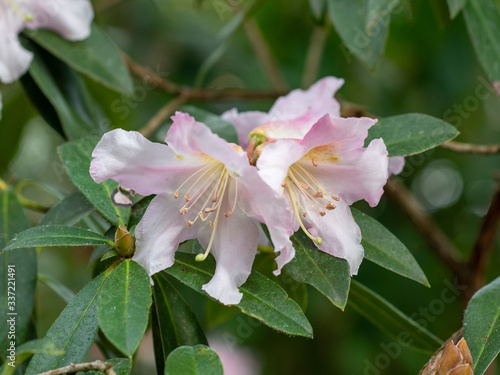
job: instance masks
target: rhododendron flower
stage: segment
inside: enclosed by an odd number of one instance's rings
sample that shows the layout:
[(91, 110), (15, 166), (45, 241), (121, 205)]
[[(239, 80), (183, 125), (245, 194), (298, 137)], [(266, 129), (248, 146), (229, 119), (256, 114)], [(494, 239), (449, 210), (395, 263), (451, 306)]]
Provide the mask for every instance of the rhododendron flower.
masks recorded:
[[(49, 0), (0, 0), (0, 81), (4, 83), (10, 83), (17, 79), (27, 71), (33, 58), (33, 54), (22, 47), (18, 39), (18, 35), (23, 28), (34, 29), (42, 28), (51, 30), (72, 41), (86, 39), (90, 34), (90, 28), (94, 15), (90, 0), (73, 0), (69, 1)], [(0, 111), (1, 109), (1, 96), (0, 98)]]
[(344, 80), (333, 77), (325, 77), (317, 82), (305, 91), (298, 89), (291, 91), (288, 95), (278, 98), (268, 113), (256, 111), (251, 111), (240, 113), (235, 109), (230, 110), (222, 114), (222, 118), (234, 125), (238, 133), (240, 145), (245, 149), (248, 144), (248, 136), (251, 131), (259, 126), (264, 125), (268, 137), (277, 138), (283, 138), (283, 135), (299, 139), (303, 137), (318, 120), (327, 113), (336, 118), (340, 116), (340, 106), (333, 96), (338, 89), (343, 85)]
[(150, 275), (173, 265), (175, 251), (180, 243), (189, 239), (197, 238), (206, 252), (195, 257), (198, 261), (204, 260), (210, 251), (217, 261), (214, 277), (203, 288), (208, 294), (225, 304), (238, 304), (242, 297), (238, 289), (247, 279), (256, 253), (259, 239), (258, 221), (267, 224), (276, 251), (289, 245), (292, 232), (292, 216), (283, 198), (262, 181), (256, 168), (250, 165), (241, 147), (227, 142), (211, 132), (204, 124), (197, 122), (189, 115), (177, 111), (166, 138), (167, 145), (150, 142), (139, 133), (117, 129), (105, 134), (94, 150), (90, 173), (97, 183), (110, 178), (143, 195), (157, 194), (136, 229), (136, 252), (133, 259), (145, 267)]
[[(294, 139), (295, 128), (287, 138), (286, 129), (280, 128), (281, 139), (275, 139), (272, 126), (255, 130), (264, 141), (257, 163), (260, 175), (273, 189), (286, 197), (293, 212), (294, 220), (294, 230), (301, 228), (316, 244), (319, 249), (327, 253), (348, 260), (352, 274), (356, 274), (364, 254), (361, 244), (361, 231), (352, 216), (349, 205), (363, 198), (372, 206), (378, 204), (388, 177), (388, 160), (386, 147), (382, 139), (373, 139), (366, 148), (363, 147), (369, 128), (377, 121), (370, 118), (333, 118), (327, 114), (320, 119), (305, 135), (302, 139)], [(288, 246), (277, 259), (279, 270), (294, 257), (294, 249)]]

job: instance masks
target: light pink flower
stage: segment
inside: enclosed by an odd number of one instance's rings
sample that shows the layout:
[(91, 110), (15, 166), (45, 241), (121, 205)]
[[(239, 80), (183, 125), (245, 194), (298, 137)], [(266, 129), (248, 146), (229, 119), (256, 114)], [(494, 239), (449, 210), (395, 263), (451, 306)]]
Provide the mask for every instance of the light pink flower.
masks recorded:
[(211, 281), (202, 287), (208, 294), (225, 304), (238, 304), (242, 297), (238, 289), (246, 280), (251, 271), (259, 239), (258, 221), (267, 224), (276, 251), (291, 245), (289, 237), (292, 233), (292, 218), (287, 205), (283, 198), (262, 181), (256, 168), (251, 166), (241, 147), (229, 143), (212, 133), (210, 129), (187, 114), (176, 112), (166, 138), (167, 145), (150, 142), (139, 133), (117, 129), (105, 134), (94, 150), (90, 171), (91, 176), (98, 183), (110, 178), (143, 195), (157, 194), (150, 204), (143, 218), (136, 228), (137, 248), (134, 259), (146, 268), (150, 275), (173, 265), (175, 252), (180, 243), (189, 239), (197, 238), (206, 252), (197, 256), (197, 260), (203, 260), (211, 251), (217, 262), (216, 271)]
[[(294, 230), (301, 228), (316, 244), (319, 249), (334, 256), (346, 259), (349, 263), (352, 274), (356, 274), (363, 257), (360, 229), (352, 217), (349, 205), (363, 198), (372, 206), (378, 204), (388, 177), (388, 160), (386, 147), (382, 139), (375, 139), (365, 149), (363, 146), (370, 127), (377, 121), (370, 118), (333, 118), (327, 114), (314, 124), (302, 139), (293, 139), (294, 129), (289, 136), (280, 128), (281, 139), (268, 138), (266, 132), (261, 133), (267, 140), (257, 161), (260, 176), (275, 190), (283, 194), (287, 199), (294, 213)], [(294, 248), (287, 247), (277, 259), (279, 270), (294, 257)]]
[(256, 127), (263, 126), (262, 131), (265, 131), (268, 136), (274, 138), (282, 138), (285, 133), (287, 137), (302, 138), (319, 119), (326, 114), (336, 117), (340, 117), (340, 106), (333, 96), (338, 89), (343, 85), (344, 80), (333, 77), (325, 77), (317, 82), (305, 91), (298, 89), (291, 91), (288, 95), (278, 98), (268, 113), (256, 111), (252, 111), (239, 113), (235, 108), (222, 114), (222, 118), (234, 125), (238, 133), (240, 145), (244, 148), (247, 148), (249, 135)]
[(86, 39), (90, 33), (90, 28), (94, 15), (90, 0), (0, 0), (0, 82), (10, 83), (16, 80), (28, 70), (34, 55), (22, 47), (17, 36), (24, 28), (33, 29), (43, 28), (51, 30), (72, 41)]

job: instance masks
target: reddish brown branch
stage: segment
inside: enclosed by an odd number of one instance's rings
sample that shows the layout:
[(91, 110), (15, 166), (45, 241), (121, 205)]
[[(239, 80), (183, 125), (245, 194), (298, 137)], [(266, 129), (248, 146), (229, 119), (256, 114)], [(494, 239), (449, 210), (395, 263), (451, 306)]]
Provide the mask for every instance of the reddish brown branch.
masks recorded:
[(123, 54), (122, 56), (130, 72), (134, 75), (146, 82), (159, 88), (166, 92), (175, 96), (182, 96), (189, 100), (193, 100), (206, 101), (218, 99), (273, 99), (286, 94), (286, 92), (274, 91), (262, 91), (239, 89), (227, 89), (223, 90), (207, 89), (202, 89), (192, 88), (187, 86), (179, 85), (161, 77), (145, 67), (132, 61), (127, 55)]
[(500, 182), (487, 213), (485, 216), (476, 241), (468, 265), (471, 272), (471, 286), (472, 290), (470, 296), (484, 284), (484, 279), (489, 259), (494, 248), (496, 238), (500, 222)]
[(401, 207), (413, 223), (429, 246), (435, 253), (449, 268), (453, 273), (461, 279), (464, 275), (464, 269), (463, 264), (459, 261), (460, 257), (460, 253), (451, 242), (446, 235), (433, 220), (431, 216), (427, 214), (421, 205), (406, 187), (398, 180), (391, 177), (385, 187), (385, 193)]
[(493, 155), (500, 154), (500, 145), (478, 145), (451, 141), (441, 144), (441, 147), (457, 152), (462, 153), (466, 153), (486, 155)]

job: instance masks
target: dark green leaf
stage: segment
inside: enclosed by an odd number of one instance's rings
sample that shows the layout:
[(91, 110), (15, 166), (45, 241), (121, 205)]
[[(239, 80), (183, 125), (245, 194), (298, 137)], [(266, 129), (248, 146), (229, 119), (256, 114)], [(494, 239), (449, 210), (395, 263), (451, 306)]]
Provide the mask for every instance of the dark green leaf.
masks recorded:
[(352, 279), (348, 305), (352, 307), (377, 327), (387, 334), (395, 339), (403, 345), (412, 347), (427, 353), (433, 353), (441, 346), (442, 341), (403, 313), (390, 303), (379, 295), (357, 281)]
[(482, 375), (500, 352), (500, 277), (499, 277), (475, 293), (470, 301), (465, 313), (464, 324), (464, 336), (470, 349), (473, 361), (475, 375)]
[(129, 228), (133, 228), (132, 227), (137, 225), (142, 218), (151, 201), (154, 197), (154, 195), (150, 195), (150, 196), (145, 197), (135, 204), (133, 206), (131, 212), (129, 223)]
[[(13, 316), (15, 317), (16, 341), (19, 346), (26, 339), (28, 327), (34, 303), (37, 268), (36, 249), (20, 249), (15, 252), (8, 252), (0, 254), (0, 313), (3, 318), (0, 321), (0, 347), (2, 356), (6, 354), (10, 340), (8, 336), (10, 325), (7, 320)], [(0, 239), (1, 247), (5, 246), (16, 234), (30, 227), (30, 223), (14, 193), (9, 188), (0, 192), (0, 226), (3, 235)], [(13, 266), (15, 273), (9, 272), (9, 266)], [(8, 304), (14, 295), (15, 304)], [(8, 315), (14, 313), (18, 315)]]
[(230, 306), (226, 306), (208, 298), (205, 310), (205, 326), (207, 330), (209, 330), (222, 323), (239, 313), (238, 307)]
[(219, 116), (212, 113), (196, 107), (189, 105), (184, 105), (179, 108), (180, 111), (187, 112), (197, 120), (195, 121), (201, 122), (208, 126), (211, 130), (211, 131), (227, 141), (233, 143), (238, 144), (238, 136), (236, 130), (232, 124), (224, 120)]
[[(240, 288), (243, 295), (241, 302), (236, 306), (244, 313), (257, 319), (270, 327), (287, 334), (309, 337), (313, 337), (312, 327), (298, 305), (288, 297), (281, 287), (263, 275), (254, 271)], [(214, 258), (210, 256), (203, 262), (196, 262), (194, 255), (177, 252), (176, 263), (165, 271), (196, 291), (204, 294), (201, 288), (204, 284), (208, 283), (214, 274), (215, 266)]]
[(387, 6), (387, 1), (382, 1), (383, 5), (377, 7), (372, 5), (372, 3), (380, 3), (381, 1), (359, 0), (328, 0), (328, 6), (333, 25), (337, 31), (347, 48), (372, 70), (375, 68), (383, 52), (388, 31), (391, 13)]
[(65, 225), (73, 225), (75, 224), (95, 210), (94, 208), (81, 193), (75, 192), (62, 200), (51, 208), (42, 218), (38, 224), (39, 226), (46, 225), (54, 225), (58, 224)]
[(187, 346), (183, 346), (178, 348), (171, 353), (167, 359), (165, 370), (165, 375), (223, 375), (223, 368), (220, 359), (215, 351), (204, 345), (198, 345), (193, 347)]
[[(32, 49), (36, 52), (30, 68), (29, 73), (45, 98), (47, 99), (56, 111), (60, 124), (52, 122), (57, 121), (50, 112), (44, 117), (56, 130), (61, 124), (65, 134), (69, 139), (76, 139), (85, 136), (102, 134), (100, 124), (103, 119), (101, 110), (89, 95), (81, 78), (70, 68), (62, 62), (36, 46)], [(33, 102), (42, 113), (46, 113), (46, 102), (30, 95)]]
[[(181, 346), (186, 345), (208, 344), (206, 337), (195, 315), (187, 303), (175, 288), (173, 284), (168, 280), (169, 276), (164, 273), (158, 273), (153, 276), (154, 284), (153, 292), (154, 298), (154, 324), (153, 333), (156, 337), (156, 340), (161, 347), (154, 350), (162, 350), (159, 356), (162, 360), (157, 359), (157, 366), (164, 367), (164, 359), (175, 349)], [(158, 369), (158, 373), (163, 373), (163, 369)]]
[(89, 173), (90, 163), (92, 159), (92, 152), (100, 138), (96, 137), (89, 137), (66, 143), (59, 147), (59, 151), (61, 159), (72, 181), (85, 196), (92, 205), (107, 219), (116, 226), (126, 226), (130, 215), (130, 208), (126, 207), (119, 207), (114, 204), (111, 197), (114, 190), (118, 188), (118, 183), (112, 180), (108, 180), (98, 184), (92, 179)]
[(463, 8), (468, 0), (447, 0), (450, 16), (451, 19), (454, 19)]
[(497, 0), (467, 0), (463, 10), (468, 30), (474, 47), (479, 60), (491, 81), (500, 81), (500, 6)]
[(355, 209), (352, 209), (352, 214), (362, 233), (362, 244), (365, 251), (365, 258), (383, 267), (403, 276), (416, 281), (426, 286), (430, 286), (424, 273), (410, 252), (402, 242), (377, 221), (369, 216)]
[(38, 339), (29, 341), (18, 347), (16, 349), (15, 367), (10, 366), (5, 362), (1, 369), (0, 375), (10, 375), (14, 374), (16, 368), (18, 367), (31, 356), (35, 354), (58, 355), (63, 355), (65, 351), (57, 350), (54, 343), (48, 339), (44, 338), (45, 339)]
[(62, 246), (83, 246), (108, 244), (113, 245), (112, 241), (101, 235), (82, 228), (76, 227), (57, 225), (51, 225), (47, 226), (40, 226), (29, 229), (20, 233), (6, 245), (2, 252), (9, 250), (27, 247), (39, 247)]
[(139, 264), (134, 261), (127, 259), (120, 264), (111, 274), (104, 284), (97, 303), (97, 318), (101, 329), (109, 341), (113, 343), (121, 352), (130, 357), (134, 354), (147, 328), (149, 317), (149, 310), (151, 303), (151, 287), (148, 274)]
[(106, 271), (97, 277), (81, 290), (71, 302), (66, 307), (49, 329), (45, 337), (55, 343), (57, 349), (66, 352), (61, 355), (56, 355), (36, 354), (32, 359), (26, 371), (26, 375), (34, 375), (47, 371), (74, 363), (82, 362), (95, 339), (98, 330), (97, 313), (96, 305), (97, 303), (97, 298), (105, 280), (109, 277), (110, 271)]
[(296, 280), (311, 285), (323, 294), (336, 306), (343, 310), (347, 302), (347, 298), (350, 284), (350, 272), (348, 263), (346, 260), (334, 257), (319, 250), (312, 242), (302, 231), (298, 231), (292, 237), (292, 242), (296, 252), (295, 258), (290, 263), (285, 266), (285, 270)]
[(437, 118), (423, 114), (413, 113), (380, 119), (369, 131), (368, 136), (365, 142), (366, 145), (373, 139), (382, 138), (388, 150), (390, 157), (401, 156), (405, 156), (420, 153), (435, 147), (442, 143), (450, 140), (456, 137), (459, 133), (456, 128), (445, 122)]
[(128, 93), (132, 93), (133, 89), (132, 79), (127, 68), (122, 59), (118, 48), (105, 32), (93, 23), (91, 34), (88, 38), (82, 41), (74, 42), (68, 41), (57, 34), (47, 30), (37, 30), (28, 34), (30, 38), (76, 70), (103, 84), (117, 91)]

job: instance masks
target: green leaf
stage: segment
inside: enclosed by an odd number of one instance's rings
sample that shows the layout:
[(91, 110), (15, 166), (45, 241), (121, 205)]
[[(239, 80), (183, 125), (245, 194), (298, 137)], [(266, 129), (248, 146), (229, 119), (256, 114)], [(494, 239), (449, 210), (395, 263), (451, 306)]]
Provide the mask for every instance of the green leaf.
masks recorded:
[(80, 192), (75, 192), (62, 200), (52, 207), (41, 219), (38, 224), (39, 226), (46, 225), (74, 225), (94, 211), (94, 208)]
[(467, 1), (468, 0), (447, 0), (450, 16), (451, 19), (454, 19), (458, 14), (464, 7)]
[[(33, 46), (35, 55), (30, 67), (29, 74), (33, 81), (25, 80), (25, 87), (30, 89), (27, 93), (47, 121), (57, 130), (62, 126), (65, 135), (72, 140), (85, 136), (103, 134), (99, 126), (103, 118), (101, 110), (89, 95), (81, 78), (70, 68), (65, 64), (37, 46)], [(34, 82), (40, 91), (32, 88)], [(47, 112), (47, 99), (51, 107)], [(52, 106), (58, 116), (51, 111)]]
[(100, 327), (107, 339), (111, 342), (123, 353), (131, 358), (137, 349), (147, 327), (149, 319), (149, 310), (151, 303), (151, 287), (148, 274), (139, 264), (134, 261), (127, 259), (120, 264), (111, 274), (104, 284), (97, 303), (97, 316)]
[(88, 76), (106, 86), (117, 91), (131, 94), (133, 91), (133, 85), (131, 77), (128, 70), (121, 57), (120, 50), (106, 33), (93, 23), (90, 36), (86, 40), (74, 42), (68, 41), (59, 35), (47, 30), (38, 30), (27, 33), (30, 38), (77, 71)]
[(500, 277), (499, 277), (476, 292), (470, 301), (465, 312), (464, 325), (464, 334), (472, 356), (475, 375), (482, 375), (500, 352)]
[(189, 105), (184, 105), (179, 108), (180, 111), (187, 112), (197, 120), (195, 121), (201, 122), (208, 126), (211, 130), (211, 131), (227, 141), (233, 143), (238, 144), (238, 135), (234, 126), (230, 123), (224, 120), (219, 116), (212, 113), (196, 107)]
[[(236, 306), (244, 313), (257, 319), (272, 328), (284, 333), (312, 338), (313, 332), (309, 322), (298, 305), (288, 297), (281, 287), (263, 275), (254, 271), (240, 288), (243, 295), (241, 302)], [(175, 264), (164, 271), (196, 291), (205, 294), (201, 288), (205, 284), (212, 278), (215, 268), (215, 260), (211, 255), (204, 262), (196, 262), (194, 255), (177, 252)]]
[(351, 208), (354, 219), (361, 229), (362, 235), (362, 245), (365, 251), (365, 258), (385, 268), (403, 276), (418, 282), (426, 286), (430, 286), (424, 273), (410, 252), (403, 243), (381, 224), (374, 219), (358, 210)]
[[(15, 313), (16, 341), (19, 346), (26, 339), (29, 324), (34, 304), (37, 268), (37, 259), (35, 249), (20, 249), (15, 252), (0, 253), (0, 313), (2, 317), (0, 321), (0, 352), (2, 356), (6, 353), (11, 341), (8, 336), (10, 325), (7, 320), (15, 315), (8, 315)], [(9, 188), (0, 192), (0, 227), (2, 231), (2, 237), (0, 237), (0, 246), (4, 247), (16, 234), (30, 227), (30, 223), (14, 193)], [(9, 266), (13, 266), (15, 273), (9, 272)], [(14, 295), (15, 304), (7, 304), (13, 302)]]
[(34, 227), (20, 233), (8, 243), (2, 252), (9, 250), (27, 247), (40, 247), (63, 246), (80, 246), (101, 245), (106, 244), (113, 245), (113, 241), (101, 235), (82, 228), (69, 226), (55, 225), (43, 226)]
[(57, 350), (54, 343), (48, 339), (44, 338), (45, 339), (38, 339), (29, 341), (16, 348), (15, 367), (11, 366), (6, 363), (1, 367), (0, 375), (10, 375), (14, 374), (16, 368), (18, 367), (31, 356), (35, 354), (58, 355), (63, 355), (65, 351)]
[(380, 1), (366, 0), (328, 0), (328, 6), (333, 25), (337, 31), (347, 48), (359, 58), (369, 69), (373, 70), (376, 66), (383, 52), (390, 22), (390, 12), (387, 0)]
[(500, 81), (500, 6), (497, 0), (467, 0), (466, 4), (463, 11), (470, 37), (480, 62), (491, 81)]
[(116, 226), (126, 226), (130, 216), (130, 207), (119, 207), (114, 204), (111, 197), (114, 190), (118, 188), (118, 183), (112, 180), (107, 180), (99, 184), (92, 179), (89, 173), (90, 164), (92, 159), (92, 152), (100, 138), (96, 137), (87, 137), (71, 142), (65, 143), (59, 147), (59, 153), (62, 161), (72, 181), (94, 207), (108, 220)]
[(343, 310), (347, 302), (350, 283), (350, 272), (348, 262), (343, 259), (337, 258), (318, 250), (312, 242), (302, 231), (298, 231), (293, 235), (291, 239), (296, 252), (295, 258), (288, 264), (284, 267), (291, 277), (298, 281), (312, 285), (315, 288), (331, 301), (331, 303)]
[(74, 298), (75, 294), (73, 291), (60, 282), (49, 275), (38, 273), (38, 281), (44, 284), (59, 296), (63, 300), (68, 304)]
[(372, 139), (382, 138), (388, 150), (390, 157), (401, 156), (406, 156), (423, 152), (435, 147), (442, 143), (450, 140), (456, 137), (459, 133), (457, 129), (444, 121), (428, 115), (415, 113), (411, 113), (380, 119), (369, 131), (365, 144), (368, 144)]
[(150, 203), (155, 196), (154, 195), (150, 195), (141, 199), (141, 200), (132, 206), (131, 213), (128, 227), (131, 228), (137, 225), (144, 215)]
[(427, 353), (433, 353), (441, 346), (442, 341), (403, 313), (390, 303), (379, 295), (357, 281), (352, 279), (348, 305), (352, 307), (378, 328), (405, 346), (409, 346)]
[(52, 325), (44, 337), (55, 343), (56, 349), (64, 351), (64, 354), (58, 355), (36, 354), (32, 359), (26, 371), (26, 375), (35, 375), (39, 373), (68, 365), (72, 363), (82, 362), (95, 339), (98, 329), (96, 303), (97, 305), (97, 298), (104, 283), (111, 271), (108, 270), (97, 277), (84, 287), (66, 307)]
[(170, 281), (165, 273), (158, 273), (152, 276), (154, 281), (153, 294), (154, 298), (153, 321), (153, 334), (155, 337), (155, 352), (159, 349), (156, 360), (158, 370), (157, 372), (163, 374), (163, 369), (165, 360), (172, 351), (181, 346), (186, 345), (190, 346), (200, 344), (208, 345), (205, 335), (196, 317), (188, 304)]
[(187, 346), (183, 346), (173, 351), (168, 357), (166, 362), (165, 375), (176, 375), (180, 374), (185, 375), (223, 375), (223, 368), (220, 359), (215, 351), (204, 345), (198, 345), (193, 347)]

